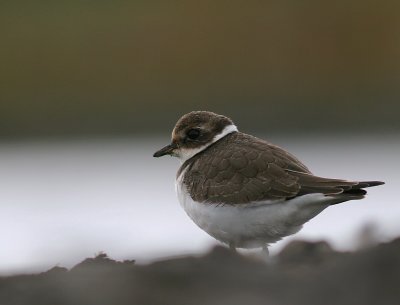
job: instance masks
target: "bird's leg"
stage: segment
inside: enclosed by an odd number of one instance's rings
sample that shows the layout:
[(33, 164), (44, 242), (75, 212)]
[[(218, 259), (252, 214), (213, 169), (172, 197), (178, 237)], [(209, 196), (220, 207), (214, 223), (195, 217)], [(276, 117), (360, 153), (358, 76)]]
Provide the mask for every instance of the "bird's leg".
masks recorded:
[(234, 243), (229, 243), (229, 247), (230, 249), (233, 253), (237, 253), (236, 247), (235, 247)]
[(269, 257), (269, 254), (268, 245), (264, 245), (263, 247), (262, 245), (262, 251), (267, 258)]

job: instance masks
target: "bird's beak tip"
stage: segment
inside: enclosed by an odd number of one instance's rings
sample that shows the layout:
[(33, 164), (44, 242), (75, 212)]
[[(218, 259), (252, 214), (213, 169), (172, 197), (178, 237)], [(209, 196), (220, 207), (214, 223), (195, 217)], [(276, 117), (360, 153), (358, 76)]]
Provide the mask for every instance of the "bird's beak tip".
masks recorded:
[(157, 151), (153, 154), (153, 157), (157, 157), (155, 158), (161, 157), (165, 155), (171, 155), (173, 151), (176, 147), (174, 144), (170, 144), (166, 146)]

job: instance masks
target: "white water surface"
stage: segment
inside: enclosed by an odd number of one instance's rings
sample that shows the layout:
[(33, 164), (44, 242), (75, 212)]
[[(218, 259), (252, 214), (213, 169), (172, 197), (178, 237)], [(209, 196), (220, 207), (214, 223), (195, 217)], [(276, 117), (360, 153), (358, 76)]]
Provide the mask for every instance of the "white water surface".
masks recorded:
[[(0, 275), (44, 271), (56, 265), (70, 267), (84, 259), (102, 251), (115, 259), (136, 259), (140, 264), (172, 256), (203, 253), (219, 243), (195, 226), (179, 205), (174, 190), (175, 174), (179, 166), (178, 160), (170, 157), (155, 159), (151, 154), (168, 143), (169, 139), (151, 138), (124, 138), (115, 139), (6, 142), (0, 143)], [(275, 253), (292, 239), (326, 240), (339, 250), (351, 250), (358, 246), (359, 231), (367, 224), (374, 224), (376, 228), (375, 235), (381, 240), (388, 240), (400, 235), (400, 204), (398, 199), (400, 142), (397, 136), (354, 136), (347, 137), (318, 137), (300, 138), (275, 136), (269, 140), (289, 150), (305, 163), (316, 174), (329, 177), (359, 180), (384, 180), (386, 185), (370, 189), (367, 199), (332, 206), (305, 225), (301, 232), (273, 245), (270, 252)]]

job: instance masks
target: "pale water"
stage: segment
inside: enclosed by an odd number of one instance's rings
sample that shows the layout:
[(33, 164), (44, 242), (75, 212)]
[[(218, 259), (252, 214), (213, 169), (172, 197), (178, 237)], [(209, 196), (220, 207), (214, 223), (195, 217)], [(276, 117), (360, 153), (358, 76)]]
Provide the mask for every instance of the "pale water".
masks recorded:
[[(187, 216), (178, 204), (174, 189), (175, 173), (179, 165), (178, 160), (168, 157), (157, 159), (152, 157), (153, 152), (167, 144), (168, 139), (145, 139), (128, 138), (122, 139), (0, 143), (0, 274), (42, 271), (57, 265), (70, 267), (83, 259), (103, 251), (115, 259), (134, 259), (143, 263), (171, 256), (203, 253), (218, 242), (199, 229)], [(349, 202), (331, 207), (305, 225), (300, 233), (275, 244), (271, 248), (272, 253), (279, 251), (287, 242), (294, 238), (313, 240), (325, 239), (338, 249), (352, 249), (358, 246), (358, 234), (366, 224), (373, 223), (376, 227), (374, 233), (380, 240), (386, 240), (400, 235), (400, 204), (398, 199), (400, 142), (397, 136), (349, 137), (344, 139), (338, 137), (288, 138), (276, 136), (268, 139), (289, 150), (302, 160), (317, 175), (358, 180), (384, 180), (387, 185), (370, 189), (368, 197), (361, 201)]]

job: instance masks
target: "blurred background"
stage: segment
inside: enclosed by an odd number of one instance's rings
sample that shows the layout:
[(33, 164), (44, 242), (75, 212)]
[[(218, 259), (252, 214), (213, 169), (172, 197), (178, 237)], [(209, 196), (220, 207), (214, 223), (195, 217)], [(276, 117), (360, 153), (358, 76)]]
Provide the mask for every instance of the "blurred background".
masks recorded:
[[(326, 239), (339, 249), (351, 249), (360, 245), (359, 232), (363, 230), (381, 239), (388, 239), (400, 234), (400, 204), (396, 200), (397, 192), (400, 148), (399, 91), (400, 68), (400, 2), (359, 0), (326, 2), (315, 1), (124, 1), (120, 0), (50, 1), (3, 0), (0, 4), (0, 233), (0, 274), (44, 270), (55, 265), (70, 266), (103, 250), (116, 259), (133, 258), (146, 262), (168, 256), (202, 253), (216, 242), (195, 226), (180, 208), (174, 193), (174, 178), (179, 162), (171, 158), (152, 159), (153, 152), (169, 142), (170, 133), (177, 119), (190, 110), (210, 110), (232, 117), (241, 130), (269, 140), (291, 151), (308, 165), (318, 175), (350, 179), (383, 180), (387, 185), (372, 189), (367, 199), (331, 207), (306, 225), (297, 238)], [(272, 252), (278, 251), (288, 240), (272, 246)]]

